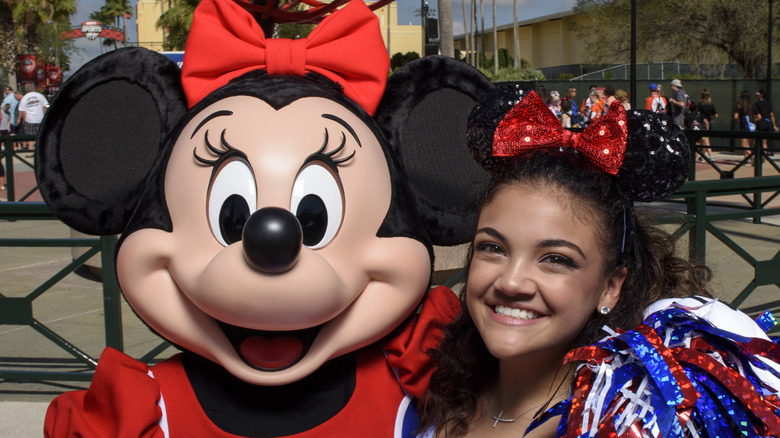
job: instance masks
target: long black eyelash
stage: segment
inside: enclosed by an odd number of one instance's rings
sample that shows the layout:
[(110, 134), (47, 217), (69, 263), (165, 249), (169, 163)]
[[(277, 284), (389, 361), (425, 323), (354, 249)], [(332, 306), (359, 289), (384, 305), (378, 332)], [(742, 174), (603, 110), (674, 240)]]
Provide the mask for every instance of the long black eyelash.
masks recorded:
[(210, 143), (208, 135), (208, 130), (205, 131), (204, 138), (207, 149), (212, 153), (218, 157), (213, 160), (211, 160), (200, 157), (197, 152), (197, 146), (193, 151), (194, 158), (199, 162), (205, 165), (214, 166), (218, 163), (224, 160), (225, 157), (234, 153), (242, 154), (240, 151), (233, 147), (226, 141), (225, 136), (226, 130), (223, 129), (220, 135), (220, 142), (224, 149), (219, 149)]
[(345, 148), (346, 140), (346, 135), (342, 132), (341, 144), (333, 150), (329, 152), (325, 152), (329, 142), (329, 132), (326, 127), (325, 132), (325, 137), (322, 145), (320, 149), (310, 156), (308, 161), (317, 158), (330, 162), (337, 166), (349, 161), (355, 156), (355, 150), (348, 156), (338, 159), (332, 158)]

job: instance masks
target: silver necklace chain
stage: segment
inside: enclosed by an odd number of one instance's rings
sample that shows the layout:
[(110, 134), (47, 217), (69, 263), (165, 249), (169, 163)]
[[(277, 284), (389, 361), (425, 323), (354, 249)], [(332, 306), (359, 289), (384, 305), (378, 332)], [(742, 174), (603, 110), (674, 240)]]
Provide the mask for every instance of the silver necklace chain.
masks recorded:
[(492, 426), (494, 429), (498, 423), (513, 423), (523, 416), (547, 403), (547, 401), (544, 402), (539, 404), (523, 412), (517, 416), (513, 418), (506, 418), (502, 417), (504, 410), (502, 410), (496, 415), (491, 412), (491, 417), (495, 420)]

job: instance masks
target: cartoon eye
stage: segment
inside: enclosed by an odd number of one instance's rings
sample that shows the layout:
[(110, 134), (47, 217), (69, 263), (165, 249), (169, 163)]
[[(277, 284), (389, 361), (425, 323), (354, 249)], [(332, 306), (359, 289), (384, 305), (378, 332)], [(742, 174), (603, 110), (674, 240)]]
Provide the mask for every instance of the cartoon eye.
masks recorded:
[(314, 249), (322, 248), (332, 240), (340, 227), (342, 221), (344, 203), (341, 183), (335, 172), (328, 167), (317, 164), (310, 164), (302, 169), (296, 179), (293, 186), (290, 209), (295, 215), (300, 223), (303, 233), (303, 244), (308, 247)]
[(241, 240), (244, 225), (251, 214), (256, 210), (257, 198), (256, 182), (252, 170), (244, 160), (233, 160), (220, 167), (212, 178), (212, 182), (208, 199), (208, 218), (213, 234), (222, 245), (226, 246)]

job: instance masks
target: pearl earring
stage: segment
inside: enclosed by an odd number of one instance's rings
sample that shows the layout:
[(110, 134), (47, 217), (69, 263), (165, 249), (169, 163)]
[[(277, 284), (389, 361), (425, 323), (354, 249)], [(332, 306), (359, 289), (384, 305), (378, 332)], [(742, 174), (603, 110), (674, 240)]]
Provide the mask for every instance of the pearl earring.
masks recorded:
[(602, 306), (599, 310), (599, 311), (602, 315), (606, 315), (611, 311), (610, 307), (606, 306)]

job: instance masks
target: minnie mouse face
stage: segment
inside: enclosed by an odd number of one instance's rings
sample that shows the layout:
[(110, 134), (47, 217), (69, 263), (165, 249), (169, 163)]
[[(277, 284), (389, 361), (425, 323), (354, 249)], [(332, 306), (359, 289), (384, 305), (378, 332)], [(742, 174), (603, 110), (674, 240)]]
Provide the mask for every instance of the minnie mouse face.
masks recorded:
[[(386, 159), (375, 132), (359, 116), (336, 101), (321, 97), (302, 97), (278, 109), (258, 97), (239, 95), (215, 101), (192, 116), (176, 139), (164, 177), (164, 192), (173, 230), (143, 228), (127, 236), (118, 252), (117, 271), (125, 297), (146, 323), (169, 340), (223, 366), (234, 375), (252, 384), (279, 385), (296, 381), (320, 367), (326, 361), (369, 344), (386, 335), (412, 312), (426, 290), (430, 269), (429, 253), (424, 244), (408, 237), (376, 237), (391, 204), (391, 178)], [(262, 237), (241, 239), (255, 232)]]

